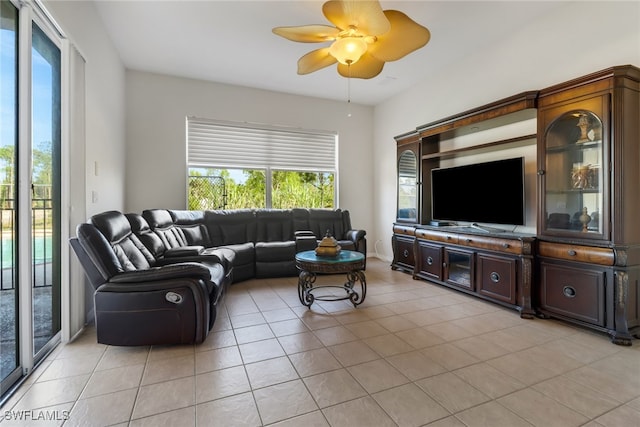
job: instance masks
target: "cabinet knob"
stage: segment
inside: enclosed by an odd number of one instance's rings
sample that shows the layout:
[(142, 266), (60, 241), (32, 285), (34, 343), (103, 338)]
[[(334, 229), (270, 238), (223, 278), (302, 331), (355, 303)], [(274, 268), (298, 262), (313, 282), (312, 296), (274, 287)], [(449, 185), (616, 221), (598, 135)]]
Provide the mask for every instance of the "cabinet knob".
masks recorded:
[(492, 282), (497, 283), (500, 281), (500, 276), (497, 272), (493, 272), (490, 274), (490, 278)]
[(537, 174), (541, 176), (545, 174), (545, 171), (541, 169), (542, 170), (538, 170), (537, 173)]
[(576, 289), (571, 286), (568, 285), (563, 287), (563, 295), (569, 298), (574, 298), (576, 295)]
[(466, 240), (467, 243), (471, 243), (472, 241), (472, 239), (468, 238)]
[(406, 259), (409, 255), (409, 252), (406, 248), (403, 252), (403, 255)]
[(428, 265), (433, 265), (433, 258), (430, 256), (428, 256), (426, 261)]
[(576, 254), (577, 254), (575, 250), (571, 249), (573, 250), (568, 250), (568, 255), (571, 256), (576, 256)]
[(503, 243), (502, 246), (502, 247), (506, 249), (510, 247), (511, 246), (507, 243)]

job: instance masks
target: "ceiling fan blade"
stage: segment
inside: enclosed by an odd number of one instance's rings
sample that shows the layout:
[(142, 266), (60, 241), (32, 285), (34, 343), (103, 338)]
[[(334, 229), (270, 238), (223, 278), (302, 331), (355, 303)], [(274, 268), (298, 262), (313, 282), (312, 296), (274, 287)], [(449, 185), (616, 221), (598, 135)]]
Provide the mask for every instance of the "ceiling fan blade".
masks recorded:
[(357, 28), (362, 34), (375, 36), (386, 33), (390, 28), (390, 24), (382, 9), (381, 5), (378, 1), (336, 0), (330, 0), (323, 4), (323, 13), (327, 19), (340, 29), (345, 30), (353, 26)]
[(385, 10), (384, 13), (391, 24), (390, 31), (377, 37), (377, 41), (369, 45), (369, 53), (380, 60), (387, 62), (397, 60), (427, 44), (430, 39), (430, 33), (428, 29), (414, 21), (405, 14), (399, 11), (393, 10)]
[(312, 51), (301, 57), (298, 61), (298, 74), (305, 75), (314, 72), (338, 62), (335, 58), (329, 54), (329, 49), (327, 46), (326, 48), (322, 48)]
[(384, 62), (367, 53), (365, 53), (357, 62), (350, 65), (350, 66), (338, 63), (338, 71), (341, 76), (354, 78), (369, 79), (379, 75), (384, 66)]
[(323, 25), (307, 25), (303, 26), (299, 26), (279, 27), (273, 28), (272, 32), (277, 35), (281, 36), (292, 41), (309, 43), (318, 42), (323, 42), (334, 39), (340, 31), (339, 29), (331, 26)]

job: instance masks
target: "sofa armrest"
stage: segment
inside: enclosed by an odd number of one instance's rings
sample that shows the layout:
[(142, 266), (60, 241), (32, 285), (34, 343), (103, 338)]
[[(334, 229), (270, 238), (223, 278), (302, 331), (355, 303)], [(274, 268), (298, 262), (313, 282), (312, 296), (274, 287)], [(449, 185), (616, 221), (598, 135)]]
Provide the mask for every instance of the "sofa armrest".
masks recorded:
[(315, 238), (316, 237), (314, 233), (312, 231), (308, 230), (300, 230), (295, 232), (294, 234), (297, 239), (297, 237), (310, 236)]
[(367, 231), (363, 230), (349, 230), (345, 232), (345, 237), (354, 242), (357, 242), (361, 240), (365, 237)]
[(345, 237), (350, 240), (354, 242), (355, 246), (355, 250), (361, 253), (365, 256), (365, 269), (366, 267), (367, 243), (365, 236), (366, 236), (366, 230), (349, 230), (345, 232)]
[(131, 283), (154, 282), (162, 280), (177, 279), (195, 279), (210, 280), (210, 271), (204, 266), (194, 262), (182, 262), (184, 263), (171, 264), (158, 267), (153, 267), (149, 269), (128, 271), (114, 276), (109, 280), (109, 283), (120, 284)]
[(170, 258), (177, 257), (191, 256), (200, 255), (204, 250), (204, 246), (194, 245), (192, 246), (184, 246), (171, 248), (166, 250), (163, 255)]

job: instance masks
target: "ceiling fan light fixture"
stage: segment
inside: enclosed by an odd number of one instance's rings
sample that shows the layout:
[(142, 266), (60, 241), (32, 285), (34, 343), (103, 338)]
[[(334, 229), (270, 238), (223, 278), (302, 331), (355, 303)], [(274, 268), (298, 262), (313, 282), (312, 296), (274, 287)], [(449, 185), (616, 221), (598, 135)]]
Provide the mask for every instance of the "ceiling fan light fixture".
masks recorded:
[(348, 78), (370, 79), (379, 75), (385, 63), (398, 60), (427, 44), (430, 39), (430, 33), (428, 29), (414, 21), (404, 13), (396, 10), (383, 10), (378, 0), (327, 0), (322, 7), (323, 14), (333, 26), (320, 24), (289, 27), (277, 27), (272, 30), (275, 34), (292, 41), (310, 43), (334, 42), (328, 46), (310, 52), (301, 57), (298, 62), (298, 74), (308, 74), (337, 63), (338, 75)]
[(367, 50), (368, 46), (364, 39), (361, 37), (342, 37), (333, 42), (329, 49), (329, 53), (339, 62), (346, 65), (350, 65), (356, 63)]

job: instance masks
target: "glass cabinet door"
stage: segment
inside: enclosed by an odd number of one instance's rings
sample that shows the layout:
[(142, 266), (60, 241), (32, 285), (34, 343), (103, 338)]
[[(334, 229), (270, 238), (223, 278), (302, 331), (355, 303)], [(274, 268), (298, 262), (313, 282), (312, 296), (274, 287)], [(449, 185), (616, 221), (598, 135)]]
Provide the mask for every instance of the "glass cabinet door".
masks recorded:
[(445, 248), (444, 253), (445, 262), (444, 263), (445, 268), (444, 275), (444, 280), (448, 283), (462, 288), (474, 290), (473, 276), (474, 262), (473, 253), (468, 251)]
[(607, 212), (605, 204), (605, 189), (608, 181), (606, 170), (608, 162), (606, 157), (603, 122), (599, 115), (589, 110), (575, 109), (561, 114), (551, 122), (545, 133), (544, 158), (543, 202), (544, 210), (542, 230), (544, 234), (572, 235), (578, 238), (604, 238)]
[(401, 152), (398, 159), (398, 202), (397, 219), (401, 221), (407, 221), (416, 222), (418, 217), (417, 209), (418, 205), (418, 195), (417, 158), (414, 152), (410, 150), (406, 150)]

